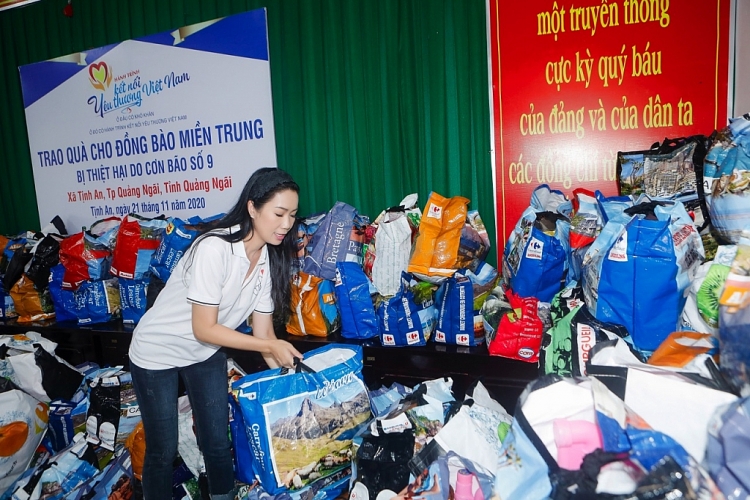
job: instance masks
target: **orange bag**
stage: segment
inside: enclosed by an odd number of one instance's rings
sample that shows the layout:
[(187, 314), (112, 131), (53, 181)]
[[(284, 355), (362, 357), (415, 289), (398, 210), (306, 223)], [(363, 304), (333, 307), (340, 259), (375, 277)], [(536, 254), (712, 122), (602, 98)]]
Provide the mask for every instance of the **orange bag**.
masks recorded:
[(145, 434), (142, 421), (137, 423), (133, 430), (128, 437), (125, 443), (125, 448), (127, 448), (130, 453), (133, 473), (136, 479), (141, 480), (146, 447)]
[(49, 319), (55, 317), (54, 308), (49, 290), (49, 287), (40, 292), (35, 288), (33, 283), (24, 273), (21, 278), (13, 285), (9, 293), (13, 300), (14, 304), (15, 310), (18, 315), (17, 322), (24, 323)]
[(449, 277), (453, 275), (457, 269), (457, 258), (461, 235), (467, 216), (469, 199), (460, 196), (446, 198), (434, 192), (430, 196), (423, 212), (419, 227), (418, 233), (407, 270), (422, 276), (438, 276)]
[(695, 358), (704, 354), (713, 355), (718, 353), (718, 347), (716, 339), (713, 335), (690, 331), (678, 331), (670, 334), (651, 355), (647, 362), (650, 365), (679, 368), (683, 368), (694, 360)]
[(294, 335), (309, 335), (325, 337), (340, 328), (340, 316), (336, 304), (334, 285), (332, 281), (323, 279), (301, 271), (294, 277), (292, 285), (291, 314), (287, 326), (287, 332)]

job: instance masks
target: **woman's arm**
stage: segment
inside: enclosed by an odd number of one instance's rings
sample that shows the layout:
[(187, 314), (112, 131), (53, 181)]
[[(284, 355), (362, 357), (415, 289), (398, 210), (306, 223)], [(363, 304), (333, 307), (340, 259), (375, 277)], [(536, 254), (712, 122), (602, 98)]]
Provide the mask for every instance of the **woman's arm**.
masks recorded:
[[(231, 329), (218, 323), (218, 307), (192, 304), (192, 326), (195, 337), (200, 341), (225, 347), (260, 352), (270, 367), (284, 366), (291, 368), (294, 364), (294, 357), (300, 358), (304, 357), (288, 342), (276, 339), (273, 331), (271, 315), (253, 314), (253, 335), (247, 335)], [(256, 328), (256, 319), (259, 323)]]

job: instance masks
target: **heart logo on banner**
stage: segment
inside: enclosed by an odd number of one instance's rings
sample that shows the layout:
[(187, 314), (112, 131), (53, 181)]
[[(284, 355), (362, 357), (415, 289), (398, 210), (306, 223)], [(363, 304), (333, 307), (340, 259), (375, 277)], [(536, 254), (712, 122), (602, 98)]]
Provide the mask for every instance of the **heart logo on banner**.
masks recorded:
[(105, 89), (108, 83), (109, 75), (109, 70), (107, 65), (104, 61), (99, 63), (92, 63), (89, 67), (89, 74), (92, 85), (96, 88), (103, 90)]

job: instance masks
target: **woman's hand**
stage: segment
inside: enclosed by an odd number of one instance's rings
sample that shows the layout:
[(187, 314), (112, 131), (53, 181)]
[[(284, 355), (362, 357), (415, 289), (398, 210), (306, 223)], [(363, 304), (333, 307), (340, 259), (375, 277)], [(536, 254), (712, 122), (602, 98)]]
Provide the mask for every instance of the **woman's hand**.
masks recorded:
[(269, 345), (269, 353), (280, 366), (290, 368), (294, 368), (294, 359), (295, 357), (301, 360), (303, 356), (292, 344), (286, 341), (277, 339), (268, 339), (267, 341)]

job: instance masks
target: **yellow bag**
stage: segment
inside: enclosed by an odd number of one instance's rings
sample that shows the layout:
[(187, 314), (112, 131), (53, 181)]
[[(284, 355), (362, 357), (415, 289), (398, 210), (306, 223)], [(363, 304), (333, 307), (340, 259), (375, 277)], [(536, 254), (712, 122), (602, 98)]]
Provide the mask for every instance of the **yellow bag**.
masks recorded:
[(417, 236), (407, 270), (412, 273), (424, 276), (438, 276), (449, 277), (453, 275), (457, 269), (457, 260), (461, 234), (467, 217), (469, 199), (460, 196), (446, 198), (434, 192), (430, 196), (422, 215)]

